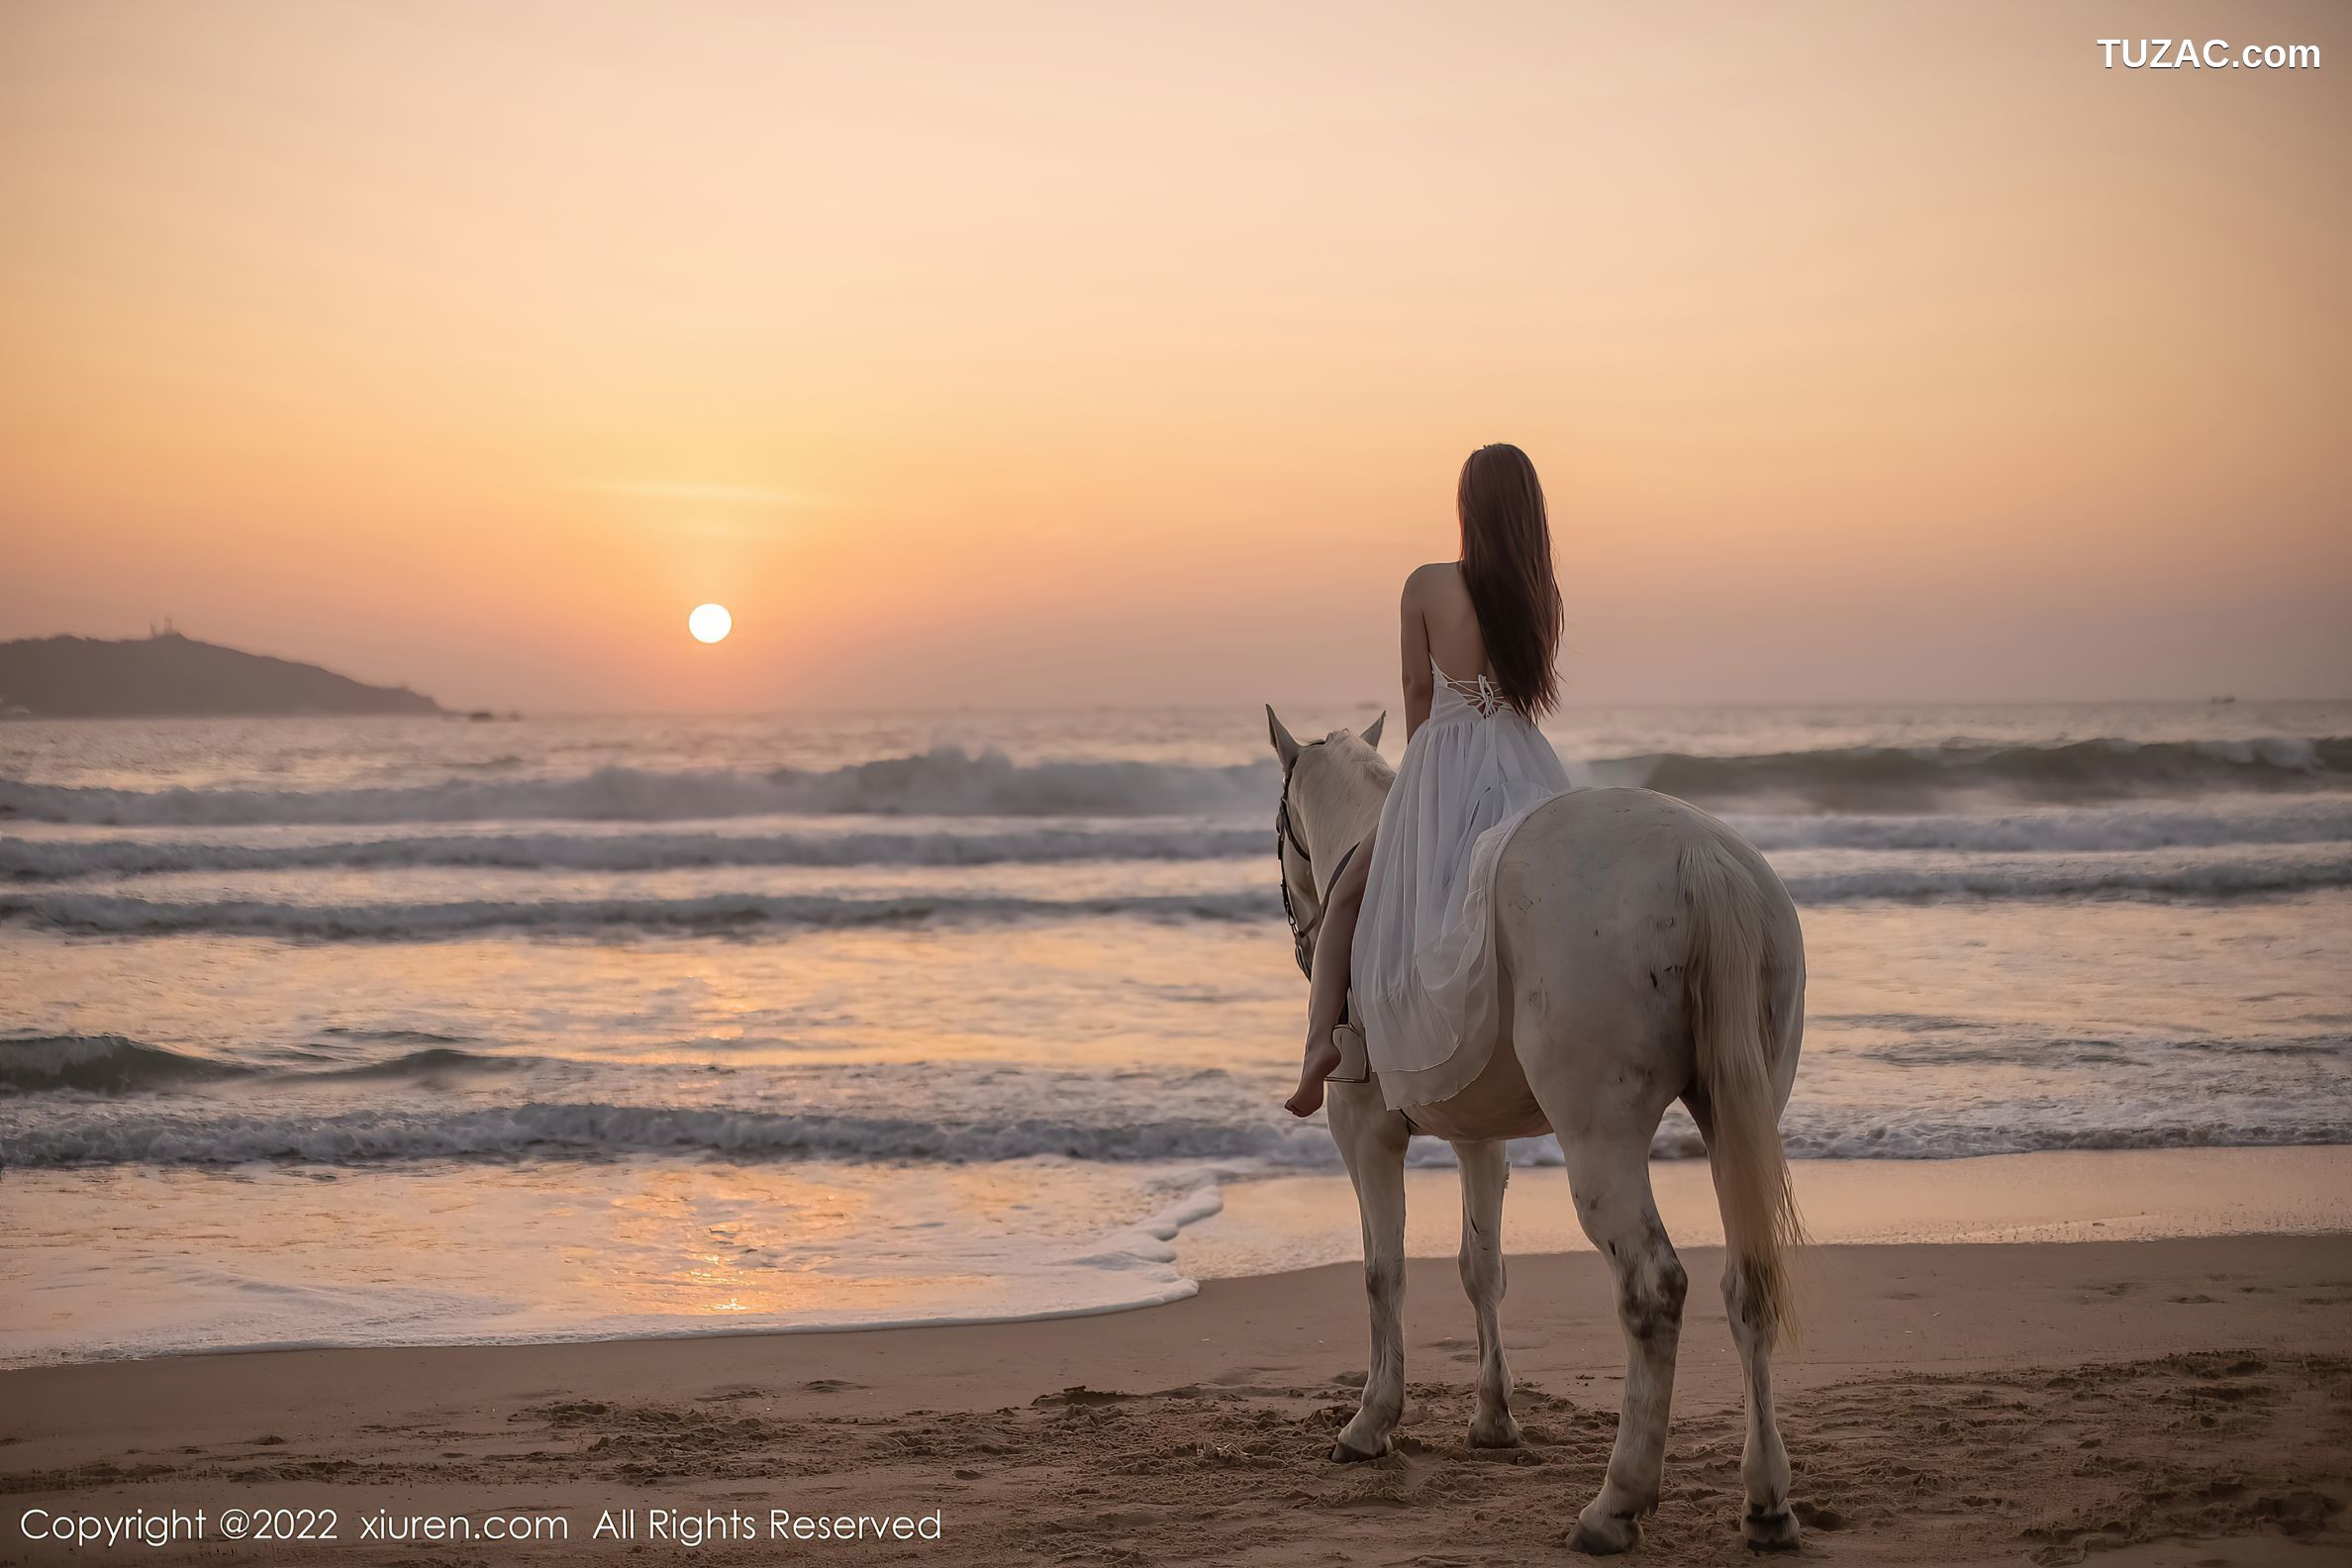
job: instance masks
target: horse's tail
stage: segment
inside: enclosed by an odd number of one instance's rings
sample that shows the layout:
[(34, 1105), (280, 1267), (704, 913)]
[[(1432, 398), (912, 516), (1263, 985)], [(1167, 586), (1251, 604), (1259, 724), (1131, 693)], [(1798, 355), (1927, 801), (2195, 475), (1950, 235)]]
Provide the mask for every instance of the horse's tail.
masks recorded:
[(1805, 1240), (1781, 1137), (1772, 1058), (1782, 1029), (1768, 973), (1774, 954), (1765, 894), (1756, 873), (1711, 831), (1689, 838), (1680, 856), (1680, 877), (1693, 931), (1684, 975), (1700, 1079), (1710, 1111), (1709, 1148), (1729, 1254), (1745, 1289), (1748, 1306), (1766, 1331), (1793, 1324), (1796, 1305), (1791, 1275), (1792, 1251)]

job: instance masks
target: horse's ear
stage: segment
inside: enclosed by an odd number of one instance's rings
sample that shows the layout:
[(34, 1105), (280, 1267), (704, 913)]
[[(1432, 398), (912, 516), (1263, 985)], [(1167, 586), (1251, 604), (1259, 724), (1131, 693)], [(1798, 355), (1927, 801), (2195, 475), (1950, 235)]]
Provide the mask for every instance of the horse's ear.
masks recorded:
[(1286, 772), (1291, 768), (1303, 748), (1276, 715), (1270, 704), (1266, 708), (1271, 743)]
[(1362, 733), (1360, 737), (1364, 743), (1377, 750), (1386, 717), (1385, 711)]

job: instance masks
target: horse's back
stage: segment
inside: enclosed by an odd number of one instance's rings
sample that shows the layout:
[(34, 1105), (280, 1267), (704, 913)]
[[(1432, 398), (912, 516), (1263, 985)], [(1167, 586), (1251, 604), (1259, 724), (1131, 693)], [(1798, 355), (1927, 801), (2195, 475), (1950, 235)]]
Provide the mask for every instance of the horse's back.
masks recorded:
[[(1566, 967), (1596, 971), (1632, 962), (1610, 949), (1624, 911), (1629, 872), (1657, 862), (1666, 868), (1652, 892), (1671, 893), (1676, 856), (1671, 802), (1644, 791), (1611, 789), (1567, 792), (1535, 808), (1515, 832), (1495, 869), (1492, 907), (1497, 944), (1500, 1028), (1493, 1051), (1470, 1083), (1444, 1100), (1409, 1107), (1416, 1127), (1437, 1135), (1456, 1138), (1539, 1135), (1552, 1129), (1527, 1080), (1520, 1043), (1525, 1034), (1554, 1032), (1553, 1009), (1582, 984), (1545, 980), (1530, 988), (1522, 982), (1534, 975), (1550, 976)], [(1571, 927), (1582, 933), (1580, 939), (1563, 943)], [(1667, 907), (1651, 897), (1643, 906)]]
[(1686, 853), (1716, 846), (1753, 877), (1765, 912), (1765, 948), (1802, 983), (1802, 945), (1793, 905), (1777, 876), (1751, 844), (1715, 818), (1678, 799), (1637, 788), (1573, 791), (1543, 805), (1520, 827), (1497, 868), (1495, 899), (1498, 952), (1514, 1002), (1515, 1045), (1523, 1052), (1546, 1035), (1617, 1039), (1671, 1076), (1688, 1072), (1692, 1037), (1686, 967), (1693, 950), (1692, 908), (1683, 873)]
[(1636, 787), (1580, 789), (1557, 796), (1527, 816), (1498, 863), (1494, 893), (1499, 929), (1517, 928), (1524, 937), (1533, 924), (1513, 916), (1540, 908), (1558, 920), (1577, 912), (1602, 915), (1605, 931), (1611, 910), (1621, 923), (1647, 921), (1664, 930), (1678, 930), (1684, 917), (1681, 861), (1686, 846), (1707, 839), (1723, 848), (1753, 876), (1775, 919), (1795, 910), (1775, 872), (1745, 838), (1711, 815), (1677, 798)]
[(1526, 1078), (1531, 1054), (1571, 1046), (1594, 1073), (1624, 1068), (1667, 1081), (1668, 1092), (1678, 1092), (1695, 1069), (1686, 968), (1694, 940), (1682, 867), (1686, 851), (1712, 841), (1754, 875), (1766, 910), (1769, 949), (1790, 955), (1796, 986), (1802, 987), (1802, 949), (1793, 904), (1759, 852), (1726, 826), (1687, 802), (1643, 789), (1604, 788), (1570, 791), (1536, 808), (1517, 830), (1496, 866), (1493, 902), (1504, 1025), (1493, 1055), (1470, 1085), (1441, 1104), (1410, 1108), (1417, 1127), (1445, 1137), (1523, 1136), (1549, 1129)]

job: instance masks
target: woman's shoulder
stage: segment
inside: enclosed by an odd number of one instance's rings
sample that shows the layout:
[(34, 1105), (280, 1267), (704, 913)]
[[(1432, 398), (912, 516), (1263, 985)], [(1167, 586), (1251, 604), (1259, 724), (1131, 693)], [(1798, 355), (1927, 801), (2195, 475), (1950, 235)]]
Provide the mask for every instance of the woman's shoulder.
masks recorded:
[(1425, 602), (1432, 598), (1465, 591), (1458, 561), (1430, 562), (1416, 568), (1406, 579), (1404, 592), (1407, 599)]

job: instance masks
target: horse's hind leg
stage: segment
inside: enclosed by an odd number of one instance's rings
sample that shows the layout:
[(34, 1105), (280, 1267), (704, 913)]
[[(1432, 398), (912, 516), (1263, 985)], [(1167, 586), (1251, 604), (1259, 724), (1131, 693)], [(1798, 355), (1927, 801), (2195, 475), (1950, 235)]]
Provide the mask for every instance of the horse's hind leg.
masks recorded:
[(1746, 1431), (1741, 1468), (1746, 1502), (1741, 1531), (1753, 1550), (1792, 1550), (1800, 1544), (1800, 1528), (1788, 1503), (1792, 1471), (1772, 1409), (1771, 1358), (1775, 1340), (1775, 1323), (1752, 1302), (1736, 1260), (1727, 1258), (1722, 1290), (1731, 1331), (1740, 1356), (1745, 1380)]
[(1405, 1278), (1405, 1214), (1404, 1159), (1410, 1135), (1404, 1116), (1386, 1108), (1377, 1082), (1365, 1084), (1330, 1084), (1326, 1118), (1356, 1192), (1362, 1228), (1366, 1289), (1371, 1321), (1371, 1357), (1358, 1411), (1341, 1432), (1328, 1457), (1345, 1463), (1385, 1455), (1403, 1412), (1405, 1396), (1402, 1319)]
[(1463, 1202), (1463, 1227), (1459, 1262), (1462, 1281), (1475, 1313), (1478, 1341), (1477, 1409), (1468, 1431), (1473, 1447), (1517, 1447), (1520, 1441), (1519, 1428), (1510, 1411), (1511, 1381), (1499, 1324), (1499, 1310), (1507, 1284), (1501, 1241), (1502, 1205), (1509, 1172), (1505, 1144), (1500, 1141), (1455, 1142), (1460, 1171)]
[(1588, 1236), (1611, 1263), (1616, 1279), (1618, 1313), (1628, 1358), (1617, 1432), (1603, 1489), (1583, 1511), (1568, 1540), (1572, 1549), (1600, 1554), (1626, 1550), (1639, 1540), (1639, 1517), (1655, 1510), (1659, 1496), (1687, 1276), (1665, 1232), (1654, 1206), (1648, 1168), (1650, 1133), (1657, 1117), (1638, 1118), (1626, 1107), (1600, 1127), (1587, 1115), (1582, 1130), (1558, 1119), (1580, 1221)]

